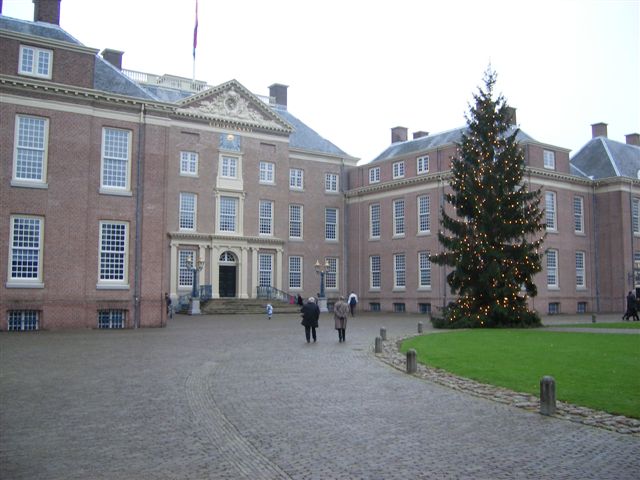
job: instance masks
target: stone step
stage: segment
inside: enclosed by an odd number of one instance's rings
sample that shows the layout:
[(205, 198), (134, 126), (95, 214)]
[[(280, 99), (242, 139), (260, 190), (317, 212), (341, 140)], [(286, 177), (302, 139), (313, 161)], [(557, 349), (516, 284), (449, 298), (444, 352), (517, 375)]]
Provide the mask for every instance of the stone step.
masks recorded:
[(201, 313), (206, 314), (266, 314), (266, 304), (270, 302), (273, 307), (274, 314), (291, 313), (300, 313), (300, 307), (294, 304), (290, 304), (276, 300), (260, 299), (246, 299), (225, 298), (221, 299), (211, 299), (201, 304)]

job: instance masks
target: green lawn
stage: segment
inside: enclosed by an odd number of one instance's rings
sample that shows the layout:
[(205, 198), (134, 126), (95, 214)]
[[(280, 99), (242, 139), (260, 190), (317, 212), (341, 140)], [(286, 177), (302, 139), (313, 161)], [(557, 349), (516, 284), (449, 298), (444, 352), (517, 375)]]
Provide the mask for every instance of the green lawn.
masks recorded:
[(612, 323), (588, 323), (572, 324), (550, 325), (546, 326), (553, 327), (565, 327), (569, 328), (573, 327), (578, 328), (586, 328), (619, 329), (640, 329), (640, 322), (616, 322)]
[(551, 332), (536, 330), (506, 329), (456, 331), (418, 336), (404, 341), (401, 348), (402, 353), (414, 347), (419, 362), (441, 368), (457, 375), (486, 383), (505, 387), (515, 391), (532, 393), (539, 397), (539, 382), (544, 375), (551, 375), (556, 379), (556, 399), (571, 403), (640, 419), (640, 335)]

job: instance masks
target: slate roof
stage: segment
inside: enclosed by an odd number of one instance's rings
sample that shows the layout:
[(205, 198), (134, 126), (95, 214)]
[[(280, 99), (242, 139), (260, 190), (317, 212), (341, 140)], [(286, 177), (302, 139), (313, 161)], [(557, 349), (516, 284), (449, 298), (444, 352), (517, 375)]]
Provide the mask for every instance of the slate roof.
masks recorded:
[(639, 178), (638, 173), (640, 170), (640, 147), (619, 142), (603, 137), (596, 137), (590, 141), (584, 146), (571, 158), (571, 166), (587, 177), (594, 179), (598, 179), (614, 177), (627, 177), (635, 179)]
[[(459, 142), (461, 141), (462, 134), (468, 127), (461, 127), (455, 129), (423, 137), (416, 139), (392, 144), (377, 157), (369, 163), (378, 162), (394, 158), (424, 151)], [(517, 141), (536, 141), (521, 130), (519, 130), (516, 137)], [(508, 131), (508, 134), (512, 133), (515, 126)]]
[(57, 25), (44, 22), (35, 22), (18, 19), (0, 15), (0, 28), (24, 34), (60, 41), (71, 43), (78, 45), (82, 45), (80, 42)]

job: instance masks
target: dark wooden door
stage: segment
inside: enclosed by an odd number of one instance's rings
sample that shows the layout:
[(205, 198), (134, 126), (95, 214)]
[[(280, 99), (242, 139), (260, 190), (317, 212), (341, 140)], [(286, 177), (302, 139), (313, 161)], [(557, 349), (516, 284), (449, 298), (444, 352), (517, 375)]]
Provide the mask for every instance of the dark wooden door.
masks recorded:
[(219, 275), (219, 297), (236, 297), (236, 266), (220, 266)]

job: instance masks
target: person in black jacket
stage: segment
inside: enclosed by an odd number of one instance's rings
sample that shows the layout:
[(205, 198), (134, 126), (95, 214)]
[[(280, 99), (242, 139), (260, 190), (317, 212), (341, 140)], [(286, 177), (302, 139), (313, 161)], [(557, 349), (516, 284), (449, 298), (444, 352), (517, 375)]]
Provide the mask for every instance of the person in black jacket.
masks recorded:
[(311, 335), (314, 341), (315, 343), (317, 339), (316, 334), (316, 329), (318, 326), (318, 321), (320, 313), (320, 310), (313, 297), (310, 297), (301, 309), (302, 317), (301, 323), (305, 328), (305, 334), (307, 343), (310, 343)]
[(635, 322), (639, 320), (637, 312), (636, 298), (632, 291), (629, 291), (627, 298), (627, 309), (623, 317), (623, 320), (630, 320), (632, 316)]

